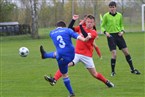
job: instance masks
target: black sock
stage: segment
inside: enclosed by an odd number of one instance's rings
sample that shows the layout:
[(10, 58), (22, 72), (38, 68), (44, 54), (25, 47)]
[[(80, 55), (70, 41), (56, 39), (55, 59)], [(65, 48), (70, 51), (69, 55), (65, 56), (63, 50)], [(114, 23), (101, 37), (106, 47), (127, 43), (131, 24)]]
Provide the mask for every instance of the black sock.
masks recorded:
[(115, 69), (116, 59), (111, 59), (111, 66), (112, 72), (115, 72)]
[(131, 70), (134, 70), (133, 63), (132, 65), (132, 60), (130, 55), (128, 55), (127, 54), (126, 59), (129, 65)]

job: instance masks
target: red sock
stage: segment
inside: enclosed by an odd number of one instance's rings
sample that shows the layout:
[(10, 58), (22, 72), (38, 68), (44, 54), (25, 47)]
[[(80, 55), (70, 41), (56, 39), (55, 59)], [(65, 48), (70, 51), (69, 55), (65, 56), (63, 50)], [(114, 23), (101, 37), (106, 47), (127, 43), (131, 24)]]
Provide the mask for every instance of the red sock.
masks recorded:
[(97, 79), (105, 83), (107, 82), (107, 79), (100, 73), (99, 72), (96, 76)]
[(98, 46), (94, 47), (99, 57), (101, 57), (101, 52)]
[(58, 69), (54, 76), (54, 77), (56, 81), (60, 79), (62, 76), (62, 74), (59, 69)]

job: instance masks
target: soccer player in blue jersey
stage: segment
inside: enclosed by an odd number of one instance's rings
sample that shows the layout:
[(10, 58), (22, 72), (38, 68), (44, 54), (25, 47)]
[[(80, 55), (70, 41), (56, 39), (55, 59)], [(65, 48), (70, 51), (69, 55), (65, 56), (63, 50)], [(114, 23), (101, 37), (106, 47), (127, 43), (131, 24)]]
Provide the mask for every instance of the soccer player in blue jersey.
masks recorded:
[[(63, 83), (64, 81), (65, 86), (69, 92), (70, 93), (69, 97), (74, 97), (75, 95), (71, 86), (70, 81), (70, 80), (67, 73), (68, 73), (68, 63), (69, 63), (74, 59), (75, 53), (74, 47), (72, 43), (71, 38), (78, 39), (82, 41), (87, 41), (89, 38), (89, 36), (85, 38), (81, 37), (79, 34), (75, 33), (72, 29), (68, 28), (66, 28), (66, 24), (62, 21), (58, 21), (60, 22), (57, 22), (56, 27), (58, 27), (50, 32), (50, 36), (53, 41), (54, 44), (56, 48), (56, 58), (58, 65), (59, 68), (61, 73), (62, 73), (63, 79)], [(45, 54), (43, 54), (44, 56), (42, 57), (46, 57), (50, 56), (53, 57), (54, 52), (50, 52), (49, 54), (45, 52), (42, 51), (44, 50), (40, 51)], [(42, 47), (43, 46), (39, 47), (42, 48)]]

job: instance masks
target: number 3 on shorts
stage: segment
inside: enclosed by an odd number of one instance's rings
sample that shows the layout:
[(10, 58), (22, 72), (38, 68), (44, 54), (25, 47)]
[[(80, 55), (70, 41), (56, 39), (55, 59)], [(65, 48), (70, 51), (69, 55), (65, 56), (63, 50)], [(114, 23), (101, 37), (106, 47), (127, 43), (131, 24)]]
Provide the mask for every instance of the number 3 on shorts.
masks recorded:
[(64, 48), (66, 44), (65, 43), (63, 40), (62, 36), (58, 35), (60, 36), (57, 36), (57, 41), (59, 41), (59, 46), (60, 48)]

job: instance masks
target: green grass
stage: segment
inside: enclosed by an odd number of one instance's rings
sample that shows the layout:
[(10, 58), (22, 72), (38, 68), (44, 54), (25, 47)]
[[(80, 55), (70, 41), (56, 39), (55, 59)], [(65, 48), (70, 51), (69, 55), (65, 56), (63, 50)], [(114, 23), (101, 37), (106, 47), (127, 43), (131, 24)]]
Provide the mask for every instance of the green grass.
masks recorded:
[[(46, 74), (54, 74), (58, 67), (56, 61), (52, 59), (43, 60), (40, 58), (39, 47), (42, 44), (47, 51), (54, 51), (55, 49), (52, 42), (49, 38), (44, 38), (48, 34), (44, 33), (41, 34), (43, 38), (36, 40), (32, 40), (28, 35), (21, 36), (1, 37), (0, 46), (0, 84), (0, 97), (67, 97), (68, 93), (64, 86), (62, 79), (60, 79), (54, 87), (50, 86), (44, 79), (43, 76)], [(108, 49), (105, 35), (101, 35), (97, 43), (101, 50), (103, 57), (100, 61), (95, 51), (93, 56), (97, 71), (100, 72), (107, 78), (115, 84), (115, 88), (108, 88), (101, 82), (93, 78), (84, 67), (81, 63), (69, 69), (69, 74), (71, 81), (71, 83), (77, 97), (145, 97), (145, 92), (144, 88), (145, 86), (144, 79), (144, 75), (145, 55), (144, 57), (145, 51), (145, 33), (126, 33), (124, 36), (126, 40), (129, 50), (133, 60), (134, 66), (141, 71), (142, 75), (135, 75), (130, 73), (129, 67), (121, 51), (118, 50), (117, 55), (116, 71), (117, 75), (114, 77), (110, 77), (110, 59), (111, 55)], [(21, 46), (25, 46), (29, 48), (30, 52), (28, 56), (24, 58), (19, 56), (18, 50)], [(73, 40), (73, 41), (75, 45), (75, 41)]]

